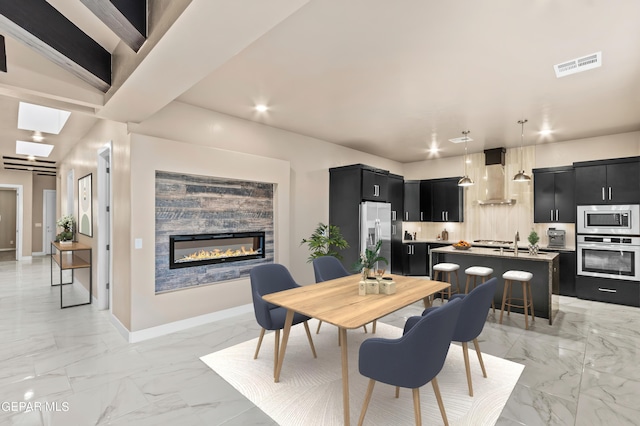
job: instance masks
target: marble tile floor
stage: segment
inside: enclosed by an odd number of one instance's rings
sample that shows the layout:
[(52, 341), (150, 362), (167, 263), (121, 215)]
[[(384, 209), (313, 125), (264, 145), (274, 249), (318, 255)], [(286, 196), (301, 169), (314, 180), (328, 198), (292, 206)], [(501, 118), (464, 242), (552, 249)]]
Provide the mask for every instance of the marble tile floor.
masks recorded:
[[(259, 329), (252, 314), (246, 314), (138, 343), (128, 344), (110, 323), (107, 312), (97, 310), (95, 305), (59, 310), (59, 290), (49, 286), (49, 258), (35, 257), (29, 262), (0, 262), (0, 391), (0, 425), (174, 425), (271, 425), (276, 424), (199, 360), (201, 356), (258, 336)], [(640, 309), (561, 297), (561, 313), (553, 326), (538, 317), (530, 330), (525, 331), (523, 315), (514, 314), (498, 325), (499, 313), (490, 314), (480, 339), (482, 351), (524, 364), (525, 370), (498, 421), (498, 425), (640, 425), (640, 408), (637, 404), (640, 387)], [(415, 304), (384, 318), (383, 322), (402, 327), (408, 316), (420, 314), (422, 306)], [(20, 409), (20, 402), (28, 402), (33, 410)], [(478, 364), (472, 356), (472, 368), (479, 368)], [(320, 332), (332, 332), (327, 324)]]

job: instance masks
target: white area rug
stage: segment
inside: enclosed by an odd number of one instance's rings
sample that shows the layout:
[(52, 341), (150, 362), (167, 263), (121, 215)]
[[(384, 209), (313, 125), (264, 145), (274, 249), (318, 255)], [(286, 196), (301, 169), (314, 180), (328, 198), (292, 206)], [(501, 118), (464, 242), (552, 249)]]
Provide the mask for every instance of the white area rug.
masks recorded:
[[(314, 334), (317, 322), (312, 319), (309, 323), (318, 357), (314, 360), (302, 324), (292, 328), (279, 384), (273, 382), (273, 333), (265, 334), (258, 360), (253, 359), (257, 338), (202, 357), (204, 362), (280, 425), (343, 425), (343, 414), (340, 348), (337, 343), (337, 328), (324, 323), (319, 334)], [(445, 365), (437, 377), (449, 423), (453, 425), (494, 425), (523, 370), (523, 365), (486, 354), (482, 354), (489, 378), (483, 377), (475, 352), (470, 344), (470, 355), (474, 397), (469, 397), (461, 346), (453, 344), (450, 348)], [(414, 425), (413, 403), (411, 390), (401, 388), (400, 399), (395, 399), (395, 387), (377, 382), (366, 414), (365, 425)], [(349, 357), (350, 414), (351, 424), (357, 424), (369, 379), (358, 373), (358, 350), (363, 340), (373, 337), (396, 338), (402, 336), (402, 329), (378, 322), (376, 334), (372, 336), (370, 325), (366, 335), (362, 329), (348, 331)], [(423, 424), (443, 424), (431, 384), (427, 383), (420, 391)]]

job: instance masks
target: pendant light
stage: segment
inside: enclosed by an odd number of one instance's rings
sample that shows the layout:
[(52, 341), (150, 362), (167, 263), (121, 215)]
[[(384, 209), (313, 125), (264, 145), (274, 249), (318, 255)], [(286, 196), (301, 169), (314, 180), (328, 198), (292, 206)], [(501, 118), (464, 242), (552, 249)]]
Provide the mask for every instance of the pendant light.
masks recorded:
[(529, 121), (526, 119), (517, 121), (521, 126), (521, 132), (520, 155), (520, 171), (514, 176), (513, 181), (518, 182), (531, 182), (531, 177), (525, 173), (523, 165), (523, 151), (524, 129), (524, 124)]
[(464, 136), (465, 143), (464, 166), (465, 175), (458, 181), (458, 186), (467, 187), (465, 186), (470, 186), (474, 185), (474, 181), (468, 176), (467, 171), (467, 150), (468, 134), (471, 132), (469, 130), (465, 131), (461, 131)]

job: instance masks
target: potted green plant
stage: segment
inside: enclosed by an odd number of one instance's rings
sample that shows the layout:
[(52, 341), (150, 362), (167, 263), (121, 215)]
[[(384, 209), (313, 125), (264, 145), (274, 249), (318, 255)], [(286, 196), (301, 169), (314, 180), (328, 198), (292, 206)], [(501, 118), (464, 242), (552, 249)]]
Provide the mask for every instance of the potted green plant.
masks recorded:
[(338, 226), (319, 223), (317, 227), (308, 239), (303, 239), (300, 244), (308, 244), (311, 253), (307, 262), (311, 262), (316, 258), (324, 256), (333, 256), (341, 260), (342, 258), (338, 251), (349, 247), (348, 243), (341, 234), (340, 230)]
[(72, 242), (73, 238), (73, 232), (75, 221), (73, 215), (65, 215), (57, 220), (56, 225), (64, 230), (56, 235), (56, 240), (62, 244), (68, 244)]
[[(367, 278), (373, 275), (376, 271), (376, 264), (380, 262), (388, 263), (387, 259), (380, 255), (380, 251), (382, 240), (379, 240), (375, 246), (373, 250), (366, 248), (364, 252), (361, 254), (359, 259), (354, 266), (355, 272), (361, 272), (363, 276), (363, 279)], [(384, 268), (377, 268), (381, 270)]]
[(539, 236), (535, 230), (532, 230), (529, 235), (528, 238), (529, 244), (528, 248), (529, 250), (529, 254), (533, 255), (537, 255), (538, 251), (538, 246), (537, 244), (539, 240)]

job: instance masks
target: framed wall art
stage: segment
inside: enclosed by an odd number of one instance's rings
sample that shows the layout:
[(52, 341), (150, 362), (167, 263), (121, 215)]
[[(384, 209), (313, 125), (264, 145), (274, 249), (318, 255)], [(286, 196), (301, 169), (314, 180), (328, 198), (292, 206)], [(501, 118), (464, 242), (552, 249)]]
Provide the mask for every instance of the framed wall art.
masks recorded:
[(92, 237), (92, 175), (91, 173), (78, 180), (78, 233), (91, 237)]

